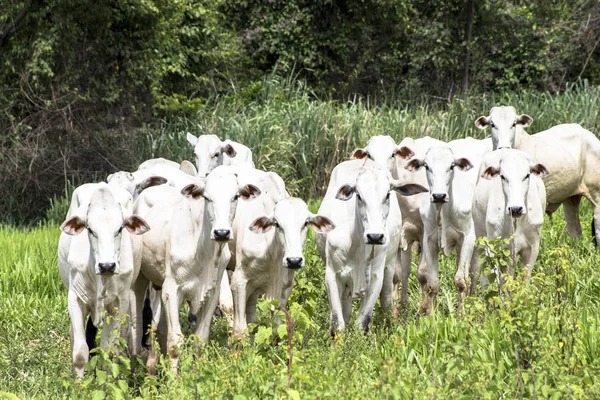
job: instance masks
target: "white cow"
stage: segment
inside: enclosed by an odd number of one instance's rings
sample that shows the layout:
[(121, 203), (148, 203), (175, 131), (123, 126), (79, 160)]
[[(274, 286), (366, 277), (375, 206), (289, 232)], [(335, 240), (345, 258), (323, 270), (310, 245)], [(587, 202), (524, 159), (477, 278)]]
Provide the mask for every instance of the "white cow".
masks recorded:
[[(411, 157), (423, 158), (428, 149), (433, 145), (444, 143), (429, 136), (417, 139), (405, 138), (398, 146), (390, 136), (373, 136), (365, 148), (354, 150), (353, 159), (364, 159), (368, 157), (380, 166), (389, 170), (393, 178), (405, 182), (413, 182), (427, 187), (427, 179), (424, 170), (409, 171), (404, 168)], [(417, 243), (419, 249), (422, 249), (423, 223), (419, 211), (420, 204), (429, 196), (425, 193), (409, 196), (403, 196), (397, 193), (397, 200), (401, 211), (402, 221), (399, 249), (399, 260), (393, 279), (394, 287), (393, 292), (394, 300), (396, 304), (399, 283), (402, 282), (401, 288), (400, 305), (402, 309), (406, 308), (408, 297), (407, 289), (409, 276), (411, 271), (412, 253), (413, 244)], [(422, 264), (425, 257), (421, 257)]]
[(269, 172), (264, 174), (257, 184), (262, 193), (256, 201), (239, 203), (234, 223), (235, 267), (231, 281), (235, 314), (233, 332), (236, 339), (243, 335), (248, 323), (255, 323), (257, 298), (264, 293), (268, 299), (277, 299), (284, 308), (292, 290), (294, 271), (304, 266), (303, 249), (309, 225), (318, 232), (327, 232), (333, 228), (331, 221), (324, 217), (310, 213), (305, 203), (300, 199), (289, 197), (282, 179), (275, 173)]
[[(518, 255), (522, 256), (523, 263), (528, 269), (529, 278), (539, 252), (540, 237), (546, 205), (546, 192), (541, 178), (548, 175), (548, 171), (543, 164), (533, 164), (529, 155), (521, 151), (510, 149), (501, 149), (487, 154), (481, 167), (481, 176), (476, 187), (473, 208), (473, 218), (475, 222), (476, 237), (486, 236), (492, 240), (499, 237), (508, 238), (512, 234), (516, 235), (510, 247), (511, 255), (515, 261)], [(472, 258), (472, 268), (471, 295), (475, 292), (480, 273), (478, 256)], [(514, 275), (514, 265), (509, 265), (509, 274)]]
[(421, 205), (420, 212), (424, 225), (423, 250), (425, 262), (420, 265), (417, 273), (422, 289), (422, 300), (419, 311), (425, 314), (430, 314), (439, 289), (439, 279), (438, 274), (440, 249), (448, 256), (456, 246), (457, 252), (457, 271), (455, 277), (455, 285), (459, 293), (458, 311), (461, 312), (467, 288), (467, 270), (470, 265), (474, 247), (475, 237), (472, 215), (472, 209), (474, 185), (464, 172), (474, 167), (467, 158), (456, 158), (448, 144), (432, 146), (427, 152), (424, 159), (414, 158), (407, 163), (406, 168), (410, 170), (418, 170), (425, 167), (430, 193), (430, 200)]
[(157, 158), (144, 161), (143, 163), (139, 165), (138, 170), (139, 171), (146, 169), (165, 168), (169, 168), (176, 169), (180, 170), (189, 175), (193, 176), (197, 176), (197, 171), (195, 166), (189, 161), (185, 160), (180, 163), (175, 162), (167, 159), (161, 158)]
[[(179, 308), (184, 301), (188, 302), (197, 322), (195, 333), (205, 343), (209, 341), (210, 324), (219, 296), (219, 288), (220, 282), (231, 255), (227, 243), (231, 238), (231, 228), (239, 196), (245, 200), (256, 197), (260, 192), (256, 186), (249, 184), (240, 187), (236, 176), (229, 167), (219, 167), (212, 171), (202, 183), (187, 185), (182, 192), (187, 198), (183, 198), (176, 204), (165, 206), (161, 204), (155, 206), (146, 214), (146, 219), (153, 230), (144, 237), (143, 253), (140, 277), (136, 286), (137, 309), (139, 314), (147, 285), (146, 277), (156, 286), (162, 288), (162, 306), (167, 328), (167, 351), (171, 358), (173, 369), (177, 369), (182, 332), (179, 321)], [(149, 365), (150, 370), (154, 369), (154, 365)]]
[(551, 172), (544, 180), (548, 201), (547, 212), (550, 214), (563, 204), (568, 233), (575, 237), (580, 237), (582, 232), (579, 218), (579, 204), (582, 195), (593, 203), (595, 228), (594, 235), (598, 246), (600, 243), (600, 142), (595, 135), (576, 124), (563, 124), (531, 136), (523, 130), (534, 121), (529, 115), (517, 115), (514, 107), (493, 107), (488, 116), (479, 117), (474, 124), (481, 129), (490, 127), (495, 149), (500, 148), (515, 148), (530, 155), (535, 163), (542, 163)]
[(228, 140), (222, 141), (215, 135), (202, 135), (197, 137), (188, 132), (187, 137), (188, 142), (194, 147), (194, 152), (198, 176), (204, 176), (215, 168), (220, 165), (228, 165), (255, 168), (252, 159), (252, 153), (249, 148), (239, 143)]
[[(72, 371), (82, 378), (89, 356), (89, 351), (94, 347), (97, 328), (103, 324), (101, 338), (101, 346), (105, 347), (113, 340), (110, 336), (116, 326), (117, 320), (130, 313), (131, 286), (139, 271), (141, 250), (141, 240), (135, 236), (147, 232), (149, 228), (143, 219), (135, 215), (131, 215), (131, 195), (123, 189), (106, 184), (87, 184), (77, 194), (78, 208), (70, 211), (66, 221), (61, 225), (61, 234), (58, 247), (58, 259), (59, 271), (64, 284), (68, 291), (68, 309), (71, 320), (70, 332), (72, 353)], [(135, 355), (138, 351), (141, 344), (141, 332), (134, 323), (130, 334), (128, 323), (121, 327), (121, 335), (128, 336), (130, 349)], [(112, 317), (110, 324), (103, 320), (104, 311)], [(85, 318), (90, 315), (85, 328)], [(87, 234), (80, 235), (85, 230)]]
[(414, 184), (402, 184), (392, 179), (389, 173), (368, 159), (347, 161), (340, 164), (334, 168), (328, 188), (318, 214), (331, 220), (336, 228), (328, 233), (317, 233), (317, 247), (326, 264), (326, 283), (330, 306), (330, 332), (333, 336), (336, 331), (344, 331), (351, 315), (352, 299), (358, 296), (362, 298), (357, 324), (360, 329), (368, 329), (376, 300), (381, 295), (381, 306), (388, 309), (392, 304), (393, 276), (396, 267), (398, 244), (400, 238), (401, 218), (396, 196), (390, 196), (392, 190), (405, 195), (410, 195), (427, 191), (424, 187)]

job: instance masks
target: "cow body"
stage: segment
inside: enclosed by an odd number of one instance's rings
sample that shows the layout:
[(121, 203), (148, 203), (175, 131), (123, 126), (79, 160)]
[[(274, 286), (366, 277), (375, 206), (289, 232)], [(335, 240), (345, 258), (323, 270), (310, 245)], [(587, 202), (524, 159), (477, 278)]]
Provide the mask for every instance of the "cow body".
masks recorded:
[[(70, 335), (73, 360), (73, 371), (81, 378), (89, 357), (89, 351), (95, 341), (95, 328), (102, 326), (101, 346), (106, 347), (114, 338), (109, 337), (117, 325), (130, 313), (135, 321), (135, 310), (130, 309), (130, 301), (132, 296), (131, 287), (139, 272), (141, 249), (141, 239), (134, 235), (146, 232), (148, 228), (141, 219), (131, 213), (131, 195), (121, 188), (101, 183), (84, 185), (74, 192), (72, 204), (78, 200), (79, 208), (70, 209), (67, 219), (63, 225), (58, 247), (58, 260), (60, 276), (68, 292), (68, 306), (71, 323)], [(131, 351), (135, 354), (139, 351), (141, 343), (141, 332), (134, 323), (129, 331), (130, 323), (121, 325), (121, 335), (128, 338)], [(103, 322), (104, 312), (113, 317), (109, 323)], [(87, 314), (91, 315), (87, 328), (83, 328)]]
[[(490, 239), (501, 238), (508, 238), (515, 235), (510, 246), (511, 255), (514, 261), (520, 255), (530, 277), (539, 252), (540, 238), (546, 206), (546, 192), (541, 177), (549, 174), (544, 166), (540, 164), (534, 165), (529, 155), (521, 151), (509, 149), (500, 149), (488, 154), (485, 158), (480, 169), (480, 178), (476, 187), (473, 208), (473, 215), (477, 237), (485, 236)], [(473, 257), (473, 278), (470, 291), (474, 294), (480, 271), (479, 263), (477, 257)], [(514, 265), (510, 264), (509, 273), (514, 274)]]

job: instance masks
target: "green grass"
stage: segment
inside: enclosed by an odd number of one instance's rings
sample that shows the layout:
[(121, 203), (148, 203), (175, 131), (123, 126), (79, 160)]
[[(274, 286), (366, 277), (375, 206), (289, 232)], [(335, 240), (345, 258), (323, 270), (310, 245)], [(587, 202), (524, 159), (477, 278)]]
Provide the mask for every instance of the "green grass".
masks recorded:
[[(506, 398), (527, 397), (556, 398), (592, 398), (600, 396), (600, 270), (600, 252), (594, 249), (589, 236), (590, 206), (586, 202), (581, 213), (586, 236), (579, 241), (567, 237), (560, 212), (544, 226), (542, 248), (530, 288), (513, 281), (510, 296), (500, 297), (491, 292), (468, 299), (465, 314), (460, 317), (455, 314), (454, 258), (441, 258), (441, 289), (436, 310), (430, 318), (418, 317), (417, 310), (420, 290), (413, 273), (410, 284), (410, 303), (407, 311), (397, 320), (376, 311), (373, 330), (365, 335), (352, 329), (333, 345), (328, 336), (328, 307), (324, 284), (324, 266), (314, 250), (314, 237), (310, 236), (306, 247), (307, 267), (297, 273), (290, 308), (296, 309), (296, 327), (290, 392), (287, 388), (287, 341), (269, 338), (231, 347), (227, 343), (227, 327), (222, 318), (213, 324), (213, 342), (196, 357), (191, 342), (185, 346), (178, 377), (160, 367), (158, 377), (147, 376), (142, 368), (98, 356), (95, 362), (103, 367), (89, 368), (82, 383), (70, 377), (69, 322), (66, 306), (66, 294), (58, 275), (56, 260), (57, 227), (50, 225), (25, 230), (7, 227), (0, 229), (0, 391), (24, 397), (61, 398), (141, 397), (146, 398), (295, 398), (367, 398)], [(268, 303), (263, 303), (258, 331), (270, 332)], [(516, 360), (515, 347), (521, 360)]]

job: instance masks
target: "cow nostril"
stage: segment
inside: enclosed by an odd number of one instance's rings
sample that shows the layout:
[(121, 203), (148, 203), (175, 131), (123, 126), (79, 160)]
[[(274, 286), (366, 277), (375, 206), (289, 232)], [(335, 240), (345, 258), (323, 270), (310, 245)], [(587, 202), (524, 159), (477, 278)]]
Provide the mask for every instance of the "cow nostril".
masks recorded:
[(524, 210), (523, 207), (518, 206), (516, 207), (510, 207), (510, 211), (513, 216), (518, 216), (522, 215)]
[(303, 259), (302, 257), (287, 257), (286, 260), (288, 268), (293, 269), (297, 269), (302, 267), (302, 263)]
[(213, 231), (215, 239), (218, 241), (223, 240), (228, 240), (230, 236), (230, 230), (226, 229), (217, 229)]
[(116, 263), (99, 263), (98, 266), (100, 273), (114, 273), (116, 268)]
[(368, 244), (383, 244), (384, 235), (382, 234), (367, 234), (367, 240)]
[(442, 193), (433, 193), (432, 196), (433, 202), (441, 202), (446, 201), (447, 195), (448, 194)]

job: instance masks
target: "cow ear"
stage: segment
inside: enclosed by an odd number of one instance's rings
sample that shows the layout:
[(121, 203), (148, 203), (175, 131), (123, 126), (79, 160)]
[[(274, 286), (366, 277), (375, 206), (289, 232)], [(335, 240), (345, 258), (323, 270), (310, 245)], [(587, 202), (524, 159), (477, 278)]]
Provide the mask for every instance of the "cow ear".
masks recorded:
[(421, 193), (428, 192), (428, 189), (419, 184), (411, 183), (403, 184), (397, 181), (390, 182), (390, 189), (395, 191), (401, 195), (406, 196), (410, 196)]
[(230, 140), (225, 140), (223, 143), (222, 152), (225, 153), (228, 157), (232, 158), (236, 156), (237, 154)]
[(349, 184), (344, 184), (346, 185), (341, 186), (338, 191), (335, 197), (335, 198), (339, 200), (346, 201), (350, 200), (355, 192), (355, 187)]
[(497, 176), (498, 176), (499, 172), (499, 168), (498, 168), (491, 166), (490, 166), (482, 173), (481, 177), (487, 179), (491, 179)]
[(198, 141), (198, 138), (192, 134), (188, 132), (187, 133), (186, 137), (188, 142), (193, 146), (195, 147)]
[(140, 235), (149, 232), (150, 228), (146, 221), (140, 217), (136, 215), (132, 215), (125, 219), (123, 225), (127, 230), (131, 234)]
[(475, 124), (476, 127), (480, 129), (485, 129), (490, 123), (490, 118), (485, 116), (480, 116), (480, 117), (476, 119)]
[(307, 221), (317, 233), (325, 233), (330, 231), (334, 229), (335, 227), (334, 223), (328, 218), (320, 215), (310, 215), (307, 220)]
[(246, 184), (246, 185), (240, 187), (239, 190), (239, 194), (242, 199), (247, 201), (251, 199), (253, 199), (260, 195), (261, 193), (260, 189), (254, 185), (250, 184)]
[(527, 127), (531, 125), (533, 121), (533, 118), (530, 116), (526, 114), (522, 114), (517, 118), (516, 122), (524, 127)]
[(163, 177), (159, 176), (152, 176), (148, 178), (147, 178), (143, 181), (137, 185), (137, 192), (138, 194), (142, 192), (144, 190), (150, 187), (165, 184), (169, 181)]
[(188, 198), (192, 198), (196, 200), (203, 196), (204, 190), (204, 185), (202, 184), (190, 184), (186, 186), (181, 190), (181, 194)]
[(253, 232), (258, 234), (261, 233), (265, 233), (271, 230), (271, 228), (275, 225), (275, 221), (271, 218), (269, 218), (265, 216), (261, 217), (260, 217), (253, 221), (249, 227), (249, 230)]
[(189, 161), (185, 160), (181, 162), (180, 167), (179, 169), (183, 172), (189, 175), (193, 176), (197, 176), (197, 170), (195, 166)]
[(368, 156), (369, 158), (369, 152), (364, 149), (358, 148), (353, 152), (352, 157), (354, 159), (358, 159), (358, 160), (367, 158)]
[(530, 168), (530, 172), (535, 175), (540, 177), (541, 178), (548, 176), (550, 172), (549, 171), (543, 164), (539, 163), (538, 164), (532, 165)]
[(415, 155), (414, 151), (413, 151), (409, 148), (405, 146), (401, 146), (403, 147), (398, 147), (395, 152), (396, 156), (402, 159), (409, 159)]
[(107, 176), (106, 181), (108, 184), (112, 178), (114, 175), (115, 174), (111, 174)]
[(73, 216), (64, 222), (60, 227), (61, 230), (67, 234), (74, 236), (80, 234), (86, 227), (86, 221), (82, 218), (78, 216)]
[(417, 171), (424, 166), (425, 166), (425, 162), (422, 160), (418, 159), (414, 159), (410, 161), (409, 161), (405, 167), (405, 169), (409, 170), (410, 171)]
[(454, 166), (459, 168), (462, 171), (467, 171), (474, 167), (473, 166), (471, 162), (468, 159), (464, 158), (459, 158), (461, 159), (456, 159), (454, 162)]

